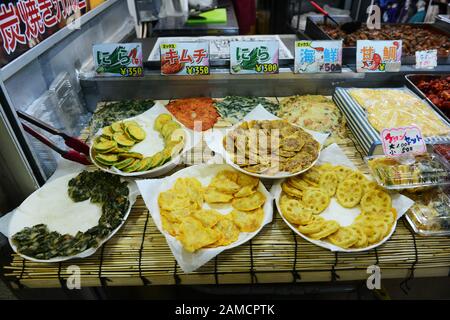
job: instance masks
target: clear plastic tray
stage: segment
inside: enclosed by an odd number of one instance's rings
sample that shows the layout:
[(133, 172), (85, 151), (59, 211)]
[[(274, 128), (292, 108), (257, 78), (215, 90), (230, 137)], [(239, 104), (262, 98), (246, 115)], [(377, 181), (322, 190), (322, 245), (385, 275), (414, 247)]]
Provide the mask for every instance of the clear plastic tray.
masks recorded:
[(432, 153), (428, 153), (419, 155), (407, 160), (398, 157), (380, 156), (373, 156), (365, 157), (365, 160), (368, 165), (371, 172), (378, 184), (387, 189), (392, 189), (396, 190), (403, 189), (417, 188), (450, 184), (450, 166), (447, 160), (438, 154)]
[(406, 219), (416, 233), (426, 236), (450, 235), (450, 187), (443, 188), (439, 187), (422, 193), (407, 194), (407, 196), (415, 200), (415, 203), (406, 214)]

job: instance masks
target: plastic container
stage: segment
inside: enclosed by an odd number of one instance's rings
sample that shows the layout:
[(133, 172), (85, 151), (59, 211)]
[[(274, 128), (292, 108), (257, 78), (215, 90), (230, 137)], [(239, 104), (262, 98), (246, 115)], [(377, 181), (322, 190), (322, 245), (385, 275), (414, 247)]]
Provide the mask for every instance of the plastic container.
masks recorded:
[(417, 234), (425, 236), (435, 236), (450, 235), (450, 187), (443, 188), (439, 187), (426, 192), (408, 195), (415, 200), (415, 203), (405, 215), (407, 220), (411, 227)]
[(426, 187), (431, 186), (446, 185), (450, 184), (450, 166), (447, 160), (438, 154), (432, 153), (417, 155), (413, 158), (403, 159), (401, 157), (375, 156), (365, 157), (365, 160), (368, 165), (371, 172), (378, 184), (387, 189), (391, 189), (395, 190)]

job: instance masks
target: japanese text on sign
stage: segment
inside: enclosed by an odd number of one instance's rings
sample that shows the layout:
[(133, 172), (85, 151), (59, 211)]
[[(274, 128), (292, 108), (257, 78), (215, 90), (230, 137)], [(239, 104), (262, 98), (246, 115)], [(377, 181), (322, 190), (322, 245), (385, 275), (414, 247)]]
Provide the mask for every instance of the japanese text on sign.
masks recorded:
[(209, 42), (178, 42), (180, 43), (168, 44), (161, 44), (160, 48), (161, 64), (161, 74), (166, 75), (176, 74), (181, 75), (209, 75)]
[(408, 127), (402, 127), (398, 128), (384, 129), (381, 133), (381, 139), (383, 147), (384, 153), (390, 156), (399, 156), (407, 154), (418, 154), (426, 152), (426, 146), (423, 139), (421, 132), (419, 128), (415, 126)]
[(336, 72), (342, 72), (342, 41), (297, 41), (295, 47), (295, 64), (294, 73)]
[(357, 40), (357, 72), (391, 72), (400, 70), (401, 63), (402, 41), (400, 40), (387, 41), (369, 40)]
[(279, 69), (278, 64), (278, 54), (279, 46), (278, 41), (232, 41), (230, 44), (230, 69), (232, 74), (247, 73), (277, 73)]
[(96, 67), (96, 72), (99, 74), (103, 74), (123, 76), (129, 77), (132, 76), (143, 76), (142, 47), (140, 43), (125, 43), (123, 44), (104, 44), (94, 45), (93, 49), (94, 59)]
[(86, 0), (18, 0), (14, 5), (12, 1), (6, 4), (4, 0), (0, 5), (0, 32), (4, 51), (8, 55), (12, 54), (20, 44), (26, 45), (41, 37), (50, 28), (56, 27), (60, 22), (64, 21), (75, 13), (86, 8)]
[(437, 65), (437, 51), (435, 48), (434, 50), (430, 50), (418, 51), (415, 52), (416, 60), (416, 68), (421, 69), (431, 69), (436, 67)]

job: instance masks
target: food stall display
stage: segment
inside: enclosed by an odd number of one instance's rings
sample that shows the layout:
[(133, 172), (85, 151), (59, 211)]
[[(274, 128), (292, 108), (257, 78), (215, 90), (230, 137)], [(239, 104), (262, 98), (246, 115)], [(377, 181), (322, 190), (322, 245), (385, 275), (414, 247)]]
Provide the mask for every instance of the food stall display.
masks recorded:
[(386, 128), (392, 128), (405, 127), (414, 125), (420, 128), (426, 144), (450, 143), (450, 126), (427, 102), (420, 99), (409, 90), (405, 88), (388, 88), (384, 89), (356, 88), (343, 88), (337, 87), (333, 99), (345, 116), (350, 128), (363, 149), (366, 155), (383, 154), (381, 145), (380, 136), (381, 131)]
[[(448, 75), (416, 82), (416, 93), (404, 87), (404, 74), (358, 74), (347, 67), (339, 74), (299, 75), (283, 70), (279, 74), (240, 76), (216, 72), (198, 77), (164, 76), (146, 69), (141, 79), (115, 78), (109, 90), (99, 89), (109, 100), (117, 90), (136, 99), (100, 103), (82, 137), (90, 146), (92, 165), (82, 170), (65, 162), (60, 170), (72, 172), (48, 182), (8, 216), (0, 218), (0, 231), (7, 236), (14, 252), (11, 264), (5, 267), (6, 275), (30, 286), (60, 285), (68, 274), (61, 262), (76, 258), (86, 286), (105, 285), (105, 281), (114, 285), (189, 284), (234, 283), (281, 282), (299, 281), (298, 273), (308, 274), (300, 281), (325, 281), (338, 279), (336, 272), (351, 280), (367, 279), (367, 265), (380, 264), (387, 277), (406, 277), (416, 269), (422, 276), (429, 276), (432, 270), (447, 275), (450, 259), (450, 216), (450, 150), (450, 123), (448, 119)], [(364, 28), (352, 34), (343, 34), (336, 28), (321, 26), (330, 38), (343, 38), (346, 46), (355, 46), (355, 39), (403, 39), (403, 55), (411, 56), (417, 50), (437, 48), (440, 57), (449, 58), (448, 36), (430, 27), (401, 25), (385, 27), (369, 35)], [(384, 155), (379, 134), (386, 128), (409, 127), (418, 126), (428, 149), (426, 153), (395, 157)], [(212, 156), (201, 163), (182, 163), (184, 154), (196, 148)], [(170, 94), (149, 90), (146, 83), (169, 87)], [(215, 36), (211, 43), (218, 46), (217, 55), (223, 60), (221, 45), (228, 47), (230, 38), (222, 44)], [(266, 84), (273, 96), (251, 93)], [(293, 59), (284, 44), (279, 59)], [(193, 92), (197, 82), (208, 86), (203, 93)], [(159, 60), (157, 47), (151, 53), (150, 60)], [(385, 79), (382, 85), (370, 83), (377, 77)], [(403, 82), (395, 87), (391, 86), (399, 77)], [(420, 90), (430, 101), (417, 96)], [(327, 91), (318, 86), (327, 81)], [(136, 91), (127, 92), (134, 84)], [(32, 213), (31, 205), (39, 209)]]

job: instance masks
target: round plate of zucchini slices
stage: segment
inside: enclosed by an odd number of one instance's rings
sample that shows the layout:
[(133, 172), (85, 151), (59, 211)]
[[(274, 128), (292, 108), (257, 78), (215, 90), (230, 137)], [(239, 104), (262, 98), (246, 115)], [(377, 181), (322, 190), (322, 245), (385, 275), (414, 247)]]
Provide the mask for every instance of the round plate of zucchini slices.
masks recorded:
[(119, 176), (97, 170), (73, 173), (55, 179), (47, 183), (28, 197), (15, 211), (9, 214), (1, 224), (8, 227), (0, 230), (8, 237), (12, 249), (25, 259), (37, 262), (58, 262), (76, 258), (84, 258), (93, 254), (104, 243), (110, 239), (124, 224), (136, 199), (138, 193), (136, 185), (133, 181), (126, 181)]
[(187, 136), (186, 130), (162, 107), (155, 107), (136, 117), (112, 123), (110, 126), (103, 127), (94, 138), (90, 150), (90, 155), (94, 164), (102, 170), (114, 174), (125, 176), (144, 176), (152, 177), (161, 175), (173, 169), (177, 164), (181, 153), (186, 150)]

